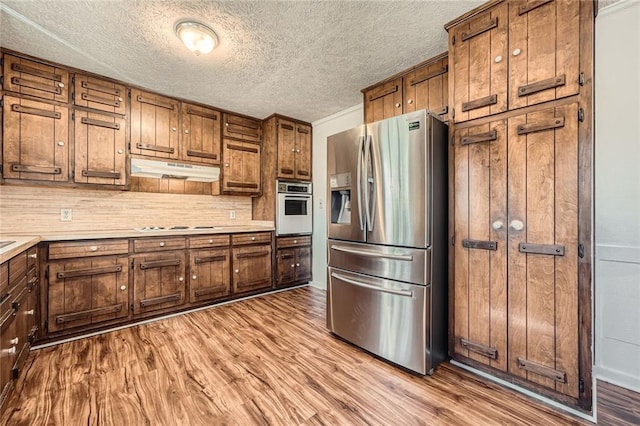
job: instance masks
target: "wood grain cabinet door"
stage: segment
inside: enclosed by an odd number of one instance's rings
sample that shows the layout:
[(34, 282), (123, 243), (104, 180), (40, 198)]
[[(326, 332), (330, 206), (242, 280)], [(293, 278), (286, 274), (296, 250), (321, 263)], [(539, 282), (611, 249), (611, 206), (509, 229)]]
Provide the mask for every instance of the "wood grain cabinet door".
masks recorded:
[(272, 256), (271, 245), (258, 245), (256, 246), (236, 247), (232, 249), (233, 255), (233, 272), (232, 276), (233, 288), (233, 294), (239, 294), (249, 292), (260, 289), (272, 287)]
[(300, 125), (296, 125), (295, 140), (295, 179), (300, 180), (311, 180), (311, 130), (310, 126)]
[(296, 263), (296, 249), (279, 249), (277, 252), (277, 286), (284, 286), (295, 282), (296, 275), (296, 271), (295, 267)]
[(185, 277), (186, 269), (184, 252), (175, 252), (153, 253), (143, 256), (137, 256), (134, 260), (134, 315), (180, 306), (185, 303), (186, 289)]
[(221, 151), (221, 121), (220, 112), (212, 109), (190, 104), (182, 103), (182, 157), (186, 160), (207, 164), (220, 164)]
[(261, 190), (261, 146), (257, 144), (224, 139), (223, 144), (223, 157), (224, 165), (222, 169), (222, 191), (232, 193), (259, 194)]
[(388, 82), (383, 83), (364, 92), (364, 107), (365, 123), (369, 123), (392, 117), (403, 113), (402, 103), (403, 101), (403, 82), (402, 77)]
[(295, 276), (295, 281), (306, 281), (310, 280), (311, 276), (311, 247), (303, 247), (296, 249)]
[(222, 298), (230, 295), (231, 288), (230, 281), (230, 249), (203, 250), (191, 251), (190, 258), (190, 302), (195, 303)]
[(11, 371), (17, 357), (19, 349), (14, 343), (17, 336), (16, 331), (16, 323), (14, 314), (0, 317), (0, 402), (4, 402), (12, 386)]
[(445, 57), (415, 70), (404, 77), (404, 112), (407, 113), (422, 109), (427, 109), (440, 116), (443, 121), (448, 120), (448, 56)]
[(69, 74), (67, 70), (53, 66), (6, 54), (4, 56), (4, 71), (3, 75), (4, 79), (3, 86), (4, 90), (32, 96), (53, 101), (64, 103), (68, 102), (69, 87)]
[(507, 229), (507, 126), (505, 121), (495, 121), (457, 131), (454, 138), (455, 146), (454, 175), (455, 261), (454, 266), (454, 353), (504, 371), (507, 369)]
[(579, 352), (578, 265), (579, 256), (578, 225), (578, 104), (540, 110), (509, 119), (508, 181), (509, 185), (507, 227), (508, 231), (509, 281), (508, 303), (509, 355), (509, 373), (575, 398), (579, 397), (578, 356)]
[(277, 126), (277, 177), (284, 179), (292, 179), (295, 177), (296, 143), (295, 123), (289, 121), (280, 119)]
[(590, 6), (581, 1), (551, 0), (517, 0), (509, 3), (509, 108), (513, 109), (548, 101), (579, 93), (580, 29), (580, 8)]
[(179, 114), (179, 104), (177, 100), (146, 92), (135, 89), (131, 89), (131, 150), (133, 154), (143, 155), (160, 159), (177, 159), (181, 155), (178, 148), (179, 138), (178, 128)]
[(74, 182), (79, 183), (113, 185), (127, 185), (126, 124), (124, 117), (112, 116), (99, 113), (75, 110), (75, 165)]
[(121, 84), (98, 78), (82, 74), (76, 74), (73, 78), (73, 101), (75, 105), (106, 112), (122, 115), (126, 115), (127, 99), (128, 99), (125, 86)]
[(113, 257), (103, 258), (97, 257), (85, 259), (71, 259), (67, 261), (51, 262), (49, 266), (49, 274), (47, 294), (48, 306), (47, 305), (48, 332), (53, 333), (80, 327), (100, 326), (102, 323), (125, 319), (129, 316), (129, 265), (128, 258), (119, 258)]
[(451, 59), (449, 79), (452, 86), (452, 104), (454, 111), (454, 122), (459, 122), (507, 111), (507, 77), (508, 61), (507, 26), (508, 22), (507, 9), (507, 4), (503, 3), (472, 19), (459, 24), (449, 30), (449, 51)]
[(5, 94), (3, 112), (3, 177), (10, 179), (19, 179), (58, 182), (66, 182), (69, 178), (69, 115), (68, 108), (47, 103), (12, 97)]
[(262, 139), (262, 130), (261, 122), (258, 120), (245, 117), (236, 116), (231, 114), (224, 114), (224, 118), (223, 137), (237, 139), (256, 143), (260, 143)]

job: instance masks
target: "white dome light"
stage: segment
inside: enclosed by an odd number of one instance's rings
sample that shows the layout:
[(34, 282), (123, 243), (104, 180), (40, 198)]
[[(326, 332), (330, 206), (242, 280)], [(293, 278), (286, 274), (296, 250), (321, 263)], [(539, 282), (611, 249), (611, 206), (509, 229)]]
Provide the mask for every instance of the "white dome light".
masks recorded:
[(175, 24), (174, 29), (176, 34), (182, 41), (189, 50), (193, 51), (196, 55), (207, 54), (213, 50), (218, 45), (219, 41), (215, 32), (210, 28), (200, 23), (192, 21), (180, 21)]

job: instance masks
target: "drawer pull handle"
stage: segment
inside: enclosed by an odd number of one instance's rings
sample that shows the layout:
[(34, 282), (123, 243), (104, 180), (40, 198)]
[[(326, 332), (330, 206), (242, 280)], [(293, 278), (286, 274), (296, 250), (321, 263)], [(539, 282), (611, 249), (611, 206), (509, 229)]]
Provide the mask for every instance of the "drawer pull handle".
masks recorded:
[(140, 307), (144, 308), (149, 306), (156, 305), (169, 302), (175, 302), (180, 301), (181, 297), (181, 293), (176, 293), (170, 295), (157, 297), (141, 300), (139, 303)]
[(497, 131), (493, 130), (488, 132), (480, 134), (465, 136), (461, 138), (460, 143), (462, 146), (476, 143), (489, 142), (497, 140)]
[(543, 376), (560, 383), (567, 383), (566, 374), (564, 371), (555, 369), (550, 367), (535, 363), (523, 358), (517, 357), (518, 367), (527, 371)]
[(564, 74), (559, 76), (525, 85), (518, 88), (518, 96), (521, 97), (526, 96), (542, 91), (562, 86), (564, 86), (566, 82), (566, 77)]
[(174, 148), (157, 145), (151, 144), (136, 143), (136, 147), (139, 149), (147, 150), (172, 154), (176, 151)]
[(497, 27), (498, 25), (498, 19), (497, 17), (493, 19), (487, 24), (487, 25), (476, 30), (469, 32), (463, 32), (461, 36), (462, 41), (465, 41), (481, 34), (492, 29)]
[(37, 258), (37, 254), (35, 253), (33, 254), (28, 255), (28, 257), (32, 259), (36, 259)]
[(38, 90), (59, 95), (62, 93), (60, 87), (50, 86), (46, 84), (39, 83), (29, 80), (15, 77), (11, 78), (11, 83), (16, 85)]
[[(120, 90), (113, 88), (90, 82), (86, 81), (81, 81), (81, 87), (86, 89), (99, 91), (114, 96), (120, 96)], [(122, 98), (118, 98), (119, 102), (123, 100)]]
[(552, 1), (553, 0), (533, 0), (535, 1), (531, 1), (524, 5), (519, 6), (518, 11), (518, 15), (522, 15), (527, 13), (539, 7)]
[(85, 177), (108, 178), (106, 179), (120, 179), (121, 175), (119, 172), (108, 171), (90, 170), (82, 170), (82, 176)]
[(476, 109), (492, 105), (497, 104), (497, 95), (492, 95), (485, 97), (474, 100), (467, 102), (462, 103), (462, 112), (465, 112)]
[(23, 106), (18, 104), (11, 104), (11, 110), (15, 112), (40, 116), (50, 118), (57, 119), (61, 119), (62, 115), (60, 112), (41, 109)]
[(483, 356), (496, 360), (498, 356), (498, 352), (496, 348), (491, 347), (487, 346), (474, 342), (461, 338), (460, 343), (463, 347), (470, 351)]
[(12, 171), (17, 172), (31, 173), (48, 174), (60, 175), (62, 172), (60, 167), (50, 167), (34, 166), (18, 164), (12, 164), (11, 169)]
[(35, 68), (20, 64), (16, 63), (12, 63), (11, 68), (12, 70), (20, 73), (24, 73), (32, 75), (51, 80), (60, 82), (62, 79), (62, 75), (48, 72)]
[(189, 107), (186, 112), (189, 115), (194, 115), (214, 120), (217, 120), (217, 114), (200, 111), (193, 109)]
[(196, 264), (207, 263), (218, 261), (222, 261), (226, 260), (226, 256), (224, 255), (217, 255), (219, 256), (200, 257), (196, 258), (195, 261)]
[(81, 99), (88, 102), (93, 102), (106, 105), (113, 107), (119, 107), (122, 100), (122, 98), (118, 98), (118, 100), (110, 99), (105, 98), (96, 96), (89, 95), (85, 93), (81, 93)]
[(258, 257), (269, 256), (269, 252), (259, 251), (257, 252), (243, 253), (237, 254), (236, 258), (238, 259), (245, 258)]
[(187, 153), (188, 156), (193, 157), (203, 158), (214, 159), (214, 160), (218, 158), (218, 154), (209, 153), (200, 151), (188, 150)]
[(101, 120), (91, 119), (86, 117), (82, 117), (81, 119), (81, 123), (84, 124), (92, 126), (102, 127), (116, 130), (120, 130), (120, 124), (112, 122)]
[(557, 118), (553, 118), (549, 120), (543, 120), (536, 122), (524, 124), (517, 127), (517, 134), (521, 135), (553, 129), (564, 127), (565, 123), (565, 117), (559, 117)]
[(67, 279), (79, 277), (97, 275), (104, 274), (122, 272), (122, 265), (115, 265), (117, 266), (112, 266), (92, 268), (72, 270), (68, 270), (56, 273), (56, 277), (59, 279)]
[(151, 105), (167, 109), (172, 110), (176, 109), (176, 106), (171, 102), (164, 101), (159, 99), (154, 99), (150, 98), (139, 95), (136, 98), (137, 102), (141, 103), (145, 103)]
[(154, 261), (148, 262), (144, 262), (140, 264), (140, 269), (143, 270), (157, 268), (173, 266), (179, 266), (182, 262), (178, 259), (169, 259), (171, 260)]
[(16, 337), (12, 339), (10, 339), (9, 343), (14, 346), (17, 346), (19, 343), (19, 339), (20, 338)]

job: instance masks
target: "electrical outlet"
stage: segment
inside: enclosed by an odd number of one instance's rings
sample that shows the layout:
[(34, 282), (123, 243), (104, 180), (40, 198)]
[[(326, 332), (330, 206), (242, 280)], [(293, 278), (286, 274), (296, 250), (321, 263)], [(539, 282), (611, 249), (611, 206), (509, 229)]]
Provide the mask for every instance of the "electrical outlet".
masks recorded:
[(60, 221), (66, 221), (64, 222), (72, 221), (72, 209), (61, 209), (60, 212)]
[(229, 219), (236, 219), (236, 212), (235, 210), (231, 210), (229, 214)]

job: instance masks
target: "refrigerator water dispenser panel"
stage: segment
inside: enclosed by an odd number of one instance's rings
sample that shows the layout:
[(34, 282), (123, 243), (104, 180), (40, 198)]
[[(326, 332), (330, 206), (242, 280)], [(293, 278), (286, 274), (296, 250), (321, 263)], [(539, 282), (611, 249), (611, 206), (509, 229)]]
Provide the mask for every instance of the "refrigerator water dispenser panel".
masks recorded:
[(351, 173), (343, 173), (330, 176), (331, 212), (330, 216), (332, 224), (340, 224), (351, 225)]

